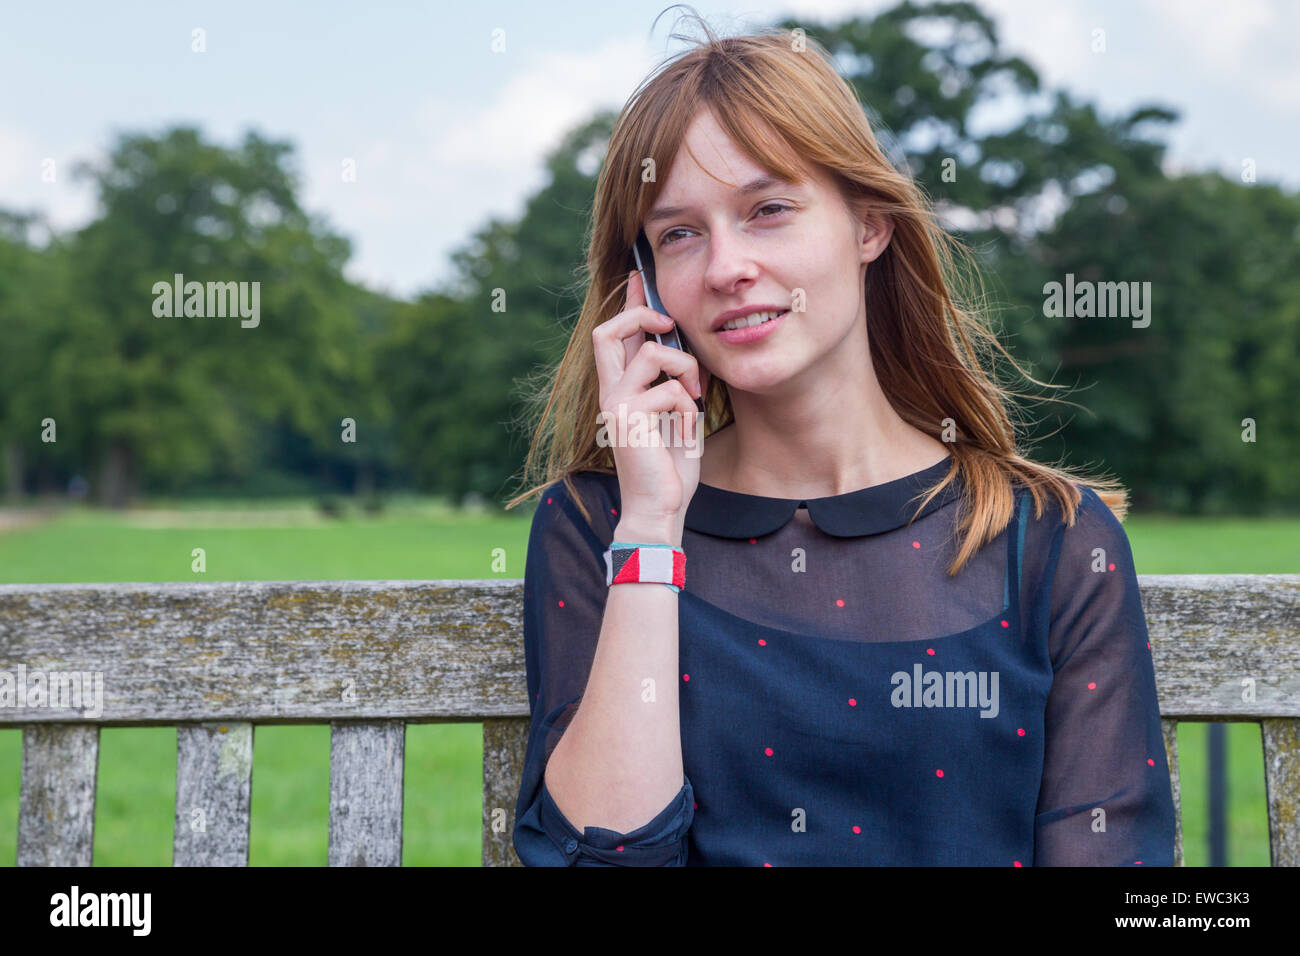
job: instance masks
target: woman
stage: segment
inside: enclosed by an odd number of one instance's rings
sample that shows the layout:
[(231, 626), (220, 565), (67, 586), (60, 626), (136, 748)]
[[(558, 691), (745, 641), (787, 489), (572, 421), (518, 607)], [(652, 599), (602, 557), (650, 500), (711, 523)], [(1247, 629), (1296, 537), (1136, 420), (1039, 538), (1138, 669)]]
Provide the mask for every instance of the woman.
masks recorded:
[[(856, 98), (820, 47), (782, 31), (703, 42), (649, 78), (620, 115), (597, 186), (586, 301), (547, 401), (527, 466), (542, 492), (532, 526), (525, 572), (525, 638), (532, 725), (515, 819), (514, 848), (527, 865), (1173, 865), (1174, 811), (1145, 622), (1117, 487), (1021, 458), (1004, 405), (1008, 395), (982, 371), (972, 340), (1007, 353), (950, 291), (953, 241), (935, 226), (916, 184), (882, 155)], [(600, 422), (623, 415), (679, 414), (685, 430), (666, 441), (609, 445)], [(630, 248), (642, 227), (652, 246), (659, 296), (694, 354), (654, 342), (673, 322), (648, 308)], [(703, 456), (692, 454), (691, 416), (701, 395), (708, 411)]]

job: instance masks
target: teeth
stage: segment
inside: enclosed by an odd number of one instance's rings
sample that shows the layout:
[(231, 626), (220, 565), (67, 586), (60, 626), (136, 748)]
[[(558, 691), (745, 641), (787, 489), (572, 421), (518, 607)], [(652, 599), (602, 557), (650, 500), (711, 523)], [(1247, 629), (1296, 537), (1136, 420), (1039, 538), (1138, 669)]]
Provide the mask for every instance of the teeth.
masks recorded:
[(753, 313), (747, 316), (732, 320), (724, 324), (722, 330), (731, 330), (758, 325), (770, 320), (779, 315), (783, 314), (784, 310), (779, 311), (773, 311)]

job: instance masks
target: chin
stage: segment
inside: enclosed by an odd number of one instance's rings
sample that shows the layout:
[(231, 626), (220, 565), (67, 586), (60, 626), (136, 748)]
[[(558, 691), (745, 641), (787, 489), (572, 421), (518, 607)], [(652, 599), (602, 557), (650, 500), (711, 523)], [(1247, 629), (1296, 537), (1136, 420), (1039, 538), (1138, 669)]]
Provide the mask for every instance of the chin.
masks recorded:
[(717, 373), (719, 378), (726, 382), (729, 390), (757, 394), (777, 393), (790, 385), (797, 374), (797, 370), (789, 368), (770, 368), (740, 367)]

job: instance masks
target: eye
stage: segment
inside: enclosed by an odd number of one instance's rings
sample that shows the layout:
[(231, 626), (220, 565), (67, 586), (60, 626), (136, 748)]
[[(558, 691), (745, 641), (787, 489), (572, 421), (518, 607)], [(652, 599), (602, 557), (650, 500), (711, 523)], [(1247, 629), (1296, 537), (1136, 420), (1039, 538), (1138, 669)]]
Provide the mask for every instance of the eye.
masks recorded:
[[(762, 216), (760, 214), (759, 218), (774, 218), (792, 210), (792, 207), (779, 203), (769, 203), (762, 206), (758, 211), (758, 214), (770, 209), (777, 210), (773, 215)], [(682, 229), (672, 229), (665, 233), (659, 240), (659, 246), (664, 247), (680, 240), (670, 239), (675, 233), (689, 231)]]

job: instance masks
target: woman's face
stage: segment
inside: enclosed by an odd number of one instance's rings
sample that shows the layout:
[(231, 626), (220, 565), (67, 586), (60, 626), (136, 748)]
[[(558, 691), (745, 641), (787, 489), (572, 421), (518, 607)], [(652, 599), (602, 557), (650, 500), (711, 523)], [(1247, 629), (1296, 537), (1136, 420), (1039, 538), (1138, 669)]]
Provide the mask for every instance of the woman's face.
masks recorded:
[[(861, 347), (860, 356), (868, 363), (863, 282), (866, 265), (885, 249), (893, 229), (887, 219), (865, 223), (854, 221), (832, 179), (819, 171), (811, 180), (794, 184), (777, 181), (740, 151), (707, 109), (700, 112), (686, 131), (687, 149), (681, 149), (643, 226), (654, 251), (658, 291), (668, 313), (683, 331), (702, 366), (737, 390), (772, 394), (812, 384), (838, 346)], [(789, 310), (768, 325), (742, 332), (718, 330), (723, 313), (755, 306)]]

